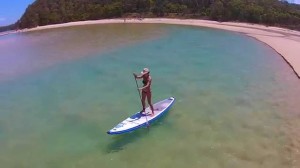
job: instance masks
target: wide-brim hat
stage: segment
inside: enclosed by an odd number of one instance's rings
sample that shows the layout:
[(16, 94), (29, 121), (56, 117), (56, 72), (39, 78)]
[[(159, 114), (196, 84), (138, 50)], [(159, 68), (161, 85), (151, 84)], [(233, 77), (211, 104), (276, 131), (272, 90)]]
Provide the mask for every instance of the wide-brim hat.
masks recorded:
[(141, 75), (142, 73), (143, 75), (149, 73), (151, 71), (147, 68), (145, 68), (141, 71)]

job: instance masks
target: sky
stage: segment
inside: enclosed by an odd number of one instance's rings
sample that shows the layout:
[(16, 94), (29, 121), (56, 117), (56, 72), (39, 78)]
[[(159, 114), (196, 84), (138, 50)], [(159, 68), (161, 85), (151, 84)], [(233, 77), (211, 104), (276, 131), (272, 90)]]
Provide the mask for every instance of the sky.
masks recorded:
[(289, 0), (289, 2), (293, 2), (294, 1), (294, 3), (299, 4), (300, 4), (300, 0), (293, 0)]
[[(28, 5), (34, 2), (36, 0), (0, 0), (0, 26), (3, 26), (15, 23), (23, 14), (25, 11)], [(287, 0), (290, 2), (294, 1), (294, 3), (300, 4), (300, 0)]]
[(0, 0), (0, 26), (3, 26), (8, 25), (14, 23), (22, 16), (26, 9), (28, 5), (34, 2), (36, 0)]
[(300, 4), (300, 0), (286, 0), (291, 3), (292, 2), (298, 4)]

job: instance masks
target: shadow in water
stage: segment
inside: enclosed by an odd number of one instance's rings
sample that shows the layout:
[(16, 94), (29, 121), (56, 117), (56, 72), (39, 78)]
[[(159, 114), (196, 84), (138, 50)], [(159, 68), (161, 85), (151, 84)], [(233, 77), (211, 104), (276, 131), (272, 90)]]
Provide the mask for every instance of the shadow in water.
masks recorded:
[(114, 137), (111, 137), (111, 142), (108, 144), (105, 152), (108, 153), (117, 152), (123, 150), (127, 145), (136, 141), (142, 137), (146, 136), (150, 131), (151, 128), (146, 128), (144, 127), (130, 133), (123, 134), (119, 135), (111, 135)]
[[(152, 130), (159, 126), (162, 126), (162, 122), (163, 124), (168, 114), (165, 115), (164, 115), (159, 119), (151, 124), (149, 128), (144, 127), (140, 128), (139, 129), (129, 133), (117, 135), (109, 135), (113, 137), (111, 137), (111, 141), (107, 146), (105, 149), (105, 153), (107, 153), (118, 152), (122, 150), (129, 144), (134, 142), (143, 137), (144, 137), (150, 133), (151, 133), (151, 129)], [(172, 111), (170, 109), (170, 111), (168, 113)]]

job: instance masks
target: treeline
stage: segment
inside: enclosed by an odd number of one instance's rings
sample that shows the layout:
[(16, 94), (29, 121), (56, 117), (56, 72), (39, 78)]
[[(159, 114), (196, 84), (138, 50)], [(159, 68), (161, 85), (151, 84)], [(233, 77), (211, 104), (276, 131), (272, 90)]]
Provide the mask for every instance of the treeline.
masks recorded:
[(0, 32), (3, 32), (13, 30), (16, 28), (16, 24), (10, 24), (12, 25), (4, 26), (0, 27)]
[(290, 4), (284, 1), (272, 0), (37, 0), (27, 8), (25, 13), (17, 23), (15, 28), (30, 28), (38, 26), (76, 21), (101, 19), (108, 18), (114, 18), (130, 16), (145, 17), (171, 17), (184, 18), (207, 19), (222, 21), (237, 21), (279, 26), (300, 30), (300, 5)]

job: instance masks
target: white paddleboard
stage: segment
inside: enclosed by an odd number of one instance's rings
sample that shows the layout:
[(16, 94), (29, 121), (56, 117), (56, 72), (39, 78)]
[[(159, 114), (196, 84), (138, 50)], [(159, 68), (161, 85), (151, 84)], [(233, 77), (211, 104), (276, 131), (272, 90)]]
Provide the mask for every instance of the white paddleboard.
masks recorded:
[(115, 127), (108, 131), (106, 132), (109, 134), (121, 134), (130, 132), (142, 127), (146, 126), (159, 118), (170, 109), (173, 104), (175, 100), (174, 96), (166, 99), (153, 104), (154, 111), (154, 115), (152, 117), (150, 107), (146, 108), (145, 111), (146, 115), (139, 112), (135, 113), (135, 114), (116, 125)]

